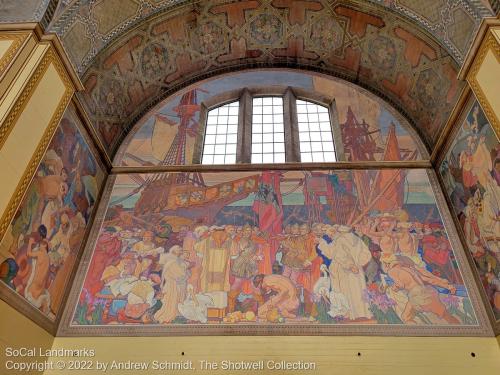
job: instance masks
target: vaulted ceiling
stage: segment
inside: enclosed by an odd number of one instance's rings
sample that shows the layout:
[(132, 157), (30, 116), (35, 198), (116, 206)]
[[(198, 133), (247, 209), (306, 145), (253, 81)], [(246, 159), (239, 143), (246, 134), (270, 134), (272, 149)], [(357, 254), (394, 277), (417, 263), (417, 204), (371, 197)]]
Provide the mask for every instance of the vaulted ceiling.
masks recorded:
[[(48, 29), (59, 35), (86, 88), (81, 97), (107, 150), (112, 153), (131, 127), (147, 109), (177, 89), (202, 78), (233, 70), (257, 67), (282, 66), (321, 71), (344, 78), (368, 89), (390, 102), (414, 125), (428, 146), (432, 147), (462, 88), (462, 84), (456, 80), (457, 72), (482, 18), (492, 14), (488, 2), (480, 0), (373, 0), (369, 1), (325, 0), (204, 0), (200, 1), (164, 0), (61, 0)], [(48, 0), (27, 0), (42, 2), (48, 4)]]
[[(114, 39), (118, 37), (126, 30), (139, 24), (152, 15), (171, 10), (183, 5), (202, 6), (205, 1), (200, 0), (60, 0), (59, 8), (50, 27), (50, 31), (54, 31), (63, 38), (74, 41), (76, 35), (79, 43), (67, 43), (67, 47), (78, 70), (82, 72), (91, 65), (93, 58)], [(462, 61), (466, 53), (474, 31), (478, 26), (482, 18), (493, 14), (487, 0), (369, 0), (360, 2), (377, 4), (411, 20), (430, 33), (439, 41), (458, 62)], [(339, 1), (326, 1), (333, 8)], [(22, 0), (29, 2), (46, 2), (49, 0)], [(285, 1), (285, 3), (305, 3), (309, 1)], [(214, 1), (223, 4), (231, 1)]]

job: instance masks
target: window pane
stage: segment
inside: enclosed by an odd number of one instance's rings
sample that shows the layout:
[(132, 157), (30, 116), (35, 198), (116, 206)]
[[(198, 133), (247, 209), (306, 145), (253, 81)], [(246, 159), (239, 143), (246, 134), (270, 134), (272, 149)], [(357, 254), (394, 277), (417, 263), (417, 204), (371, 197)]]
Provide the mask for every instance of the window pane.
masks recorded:
[(219, 116), (224, 115), (228, 115), (229, 111), (229, 107), (227, 105), (225, 106), (219, 107), (219, 111), (218, 114)]
[(320, 128), (319, 123), (315, 122), (309, 122), (309, 128), (311, 132), (315, 132), (320, 131)]
[(265, 163), (273, 163), (274, 161), (274, 159), (273, 154), (263, 154), (262, 158), (262, 162)]
[(222, 145), (226, 143), (226, 136), (225, 134), (219, 135), (219, 133), (216, 137), (216, 144), (218, 144)]
[(333, 144), (332, 136), (331, 132), (321, 132), (321, 140), (324, 142), (332, 142)]
[(234, 154), (230, 155), (226, 155), (225, 160), (225, 164), (232, 164), (236, 163), (236, 155)]
[(284, 133), (275, 133), (274, 136), (274, 142), (284, 142)]
[(336, 157), (335, 152), (324, 152), (324, 161), (329, 162), (334, 162), (336, 161)]
[(320, 122), (320, 130), (322, 131), (331, 132), (331, 124), (328, 122)]
[(273, 107), (271, 106), (265, 106), (263, 107), (262, 108), (262, 113), (266, 115), (273, 114)]
[(208, 116), (207, 121), (207, 125), (212, 125), (217, 124), (217, 116), (210, 116), (212, 115)]
[(239, 114), (239, 106), (230, 106), (229, 111), (229, 115), (234, 116), (238, 116)]
[(274, 146), (274, 150), (275, 152), (284, 153), (285, 151), (284, 143), (276, 143)]
[(262, 135), (262, 139), (264, 143), (267, 142), (273, 142), (273, 134), (271, 133), (265, 133)]
[(215, 144), (215, 149), (214, 154), (224, 155), (226, 151), (226, 148), (224, 144), (217, 144), (216, 146)]
[(203, 155), (202, 164), (213, 164), (213, 155)]
[(205, 145), (205, 153), (208, 154), (214, 154), (215, 146), (213, 145)]
[(274, 158), (274, 162), (277, 163), (284, 163), (285, 161), (285, 153), (276, 153)]
[(223, 135), (227, 134), (228, 126), (226, 125), (217, 125), (217, 134), (221, 134)]
[(272, 106), (273, 104), (273, 98), (271, 97), (266, 97), (262, 98), (262, 105), (267, 106)]
[(252, 135), (252, 163), (273, 163), (277, 162), (281, 163), (285, 162), (284, 128), (283, 101), (283, 97), (263, 97), (263, 98), (253, 98)]
[(257, 153), (261, 154), (262, 152), (262, 145), (261, 143), (257, 143), (252, 145), (252, 153)]
[(329, 118), (329, 114), (327, 113), (320, 113), (319, 116), (319, 121), (321, 122), (325, 122), (329, 123), (330, 119)]
[(312, 151), (322, 151), (322, 147), (321, 142), (311, 142), (311, 147)]
[(301, 152), (310, 152), (311, 150), (311, 146), (309, 142), (300, 142), (300, 148)]
[(202, 164), (232, 164), (236, 162), (237, 137), (238, 127), (239, 102), (233, 102), (210, 110), (208, 114), (206, 128), (202, 160)]
[(251, 162), (254, 163), (262, 163), (262, 154), (252, 154), (251, 158)]
[(271, 124), (275, 122), (273, 119), (273, 115), (268, 115), (264, 114), (262, 117), (262, 123), (265, 124)]
[(206, 135), (205, 140), (205, 144), (215, 144), (215, 137), (217, 136), (213, 135)]
[(302, 162), (331, 162), (336, 161), (335, 150), (328, 108), (314, 103), (301, 100), (297, 100), (297, 112), (301, 159)]
[(313, 162), (320, 162), (324, 161), (323, 154), (322, 152), (313, 152), (312, 157), (313, 155)]
[(224, 164), (225, 158), (225, 156), (223, 155), (214, 155), (214, 162), (212, 163), (217, 164)]
[(310, 135), (311, 142), (312, 141), (320, 141), (322, 140), (321, 133), (319, 132), (313, 132), (309, 133)]
[(312, 157), (311, 153), (304, 153), (306, 152), (302, 153), (301, 151), (301, 161), (304, 162), (312, 162)]

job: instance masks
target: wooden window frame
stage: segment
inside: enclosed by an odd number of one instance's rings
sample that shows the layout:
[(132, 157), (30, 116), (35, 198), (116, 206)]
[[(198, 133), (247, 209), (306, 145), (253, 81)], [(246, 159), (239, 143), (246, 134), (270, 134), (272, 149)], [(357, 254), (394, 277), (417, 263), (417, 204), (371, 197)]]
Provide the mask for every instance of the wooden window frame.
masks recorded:
[(251, 164), (253, 97), (274, 97), (279, 96), (283, 98), (283, 107), (285, 142), (285, 163), (275, 163), (281, 165), (301, 162), (296, 99), (307, 101), (328, 108), (331, 129), (334, 143), (337, 162), (345, 161), (341, 132), (335, 100), (328, 100), (325, 96), (302, 89), (280, 86), (246, 88), (227, 92), (213, 97), (201, 103), (200, 116), (200, 129), (196, 140), (193, 158), (193, 164), (202, 165), (202, 158), (208, 113), (213, 109), (239, 100), (238, 137), (238, 144), (236, 154), (236, 164), (223, 164), (229, 166), (241, 164)]

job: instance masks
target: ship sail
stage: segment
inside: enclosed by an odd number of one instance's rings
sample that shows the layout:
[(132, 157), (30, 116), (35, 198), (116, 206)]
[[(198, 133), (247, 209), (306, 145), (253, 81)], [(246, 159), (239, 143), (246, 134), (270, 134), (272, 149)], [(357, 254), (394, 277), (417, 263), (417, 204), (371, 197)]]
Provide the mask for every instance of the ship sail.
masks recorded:
[(152, 153), (155, 159), (159, 161), (163, 161), (171, 147), (174, 139), (179, 129), (179, 123), (171, 120), (166, 116), (159, 114), (155, 114), (155, 122), (153, 126), (153, 130), (151, 139), (151, 143)]

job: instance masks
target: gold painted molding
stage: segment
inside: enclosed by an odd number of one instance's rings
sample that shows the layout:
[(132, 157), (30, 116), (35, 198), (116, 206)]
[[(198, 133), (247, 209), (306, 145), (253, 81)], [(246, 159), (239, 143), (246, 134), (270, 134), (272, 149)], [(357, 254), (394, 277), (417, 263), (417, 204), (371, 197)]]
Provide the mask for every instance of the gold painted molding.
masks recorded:
[(455, 128), (457, 123), (457, 119), (461, 116), (468, 102), (471, 95), (471, 89), (467, 84), (462, 91), (445, 125), (440, 132), (440, 134), (432, 151), (430, 159), (432, 164), (435, 166), (438, 166), (447, 150), (449, 139)]
[(467, 80), (492, 126), (498, 138), (500, 138), (500, 120), (492, 107), (487, 97), (483, 91), (477, 79), (477, 75), (485, 59), (488, 52), (492, 51), (499, 65), (500, 65), (500, 46), (497, 40), (490, 30), (484, 39), (484, 41), (480, 48), (478, 53), (467, 76)]
[(476, 57), (484, 39), (488, 33), (490, 29), (496, 27), (500, 26), (500, 17), (487, 17), (483, 19), (479, 28), (468, 51), (463, 64), (459, 71), (457, 76), (459, 80), (466, 80), (466, 78)]
[[(50, 48), (45, 54), (25, 87), (10, 112), (5, 121), (0, 128), (0, 150), (1, 150), (18, 119), (22, 113), (49, 67), (51, 63), (55, 63), (55, 56)], [(61, 73), (58, 68), (58, 73)]]
[(30, 32), (10, 32), (6, 33), (0, 33), (0, 40), (8, 40), (13, 41), (11, 45), (7, 50), (5, 54), (0, 58), (0, 77), (1, 77), (9, 64), (12, 61), (19, 49), (27, 38), (30, 36)]
[(53, 50), (49, 48), (45, 55), (9, 114), (6, 120), (0, 129), (0, 150), (7, 138), (40, 82), (48, 68), (52, 63), (64, 84), (66, 90), (55, 111), (35, 151), (16, 188), (16, 192), (11, 198), (8, 205), (3, 214), (0, 221), (0, 238), (3, 238), (7, 228), (11, 221), (40, 162), (66, 108), (70, 101), (75, 89), (73, 83), (69, 78), (65, 68)]

